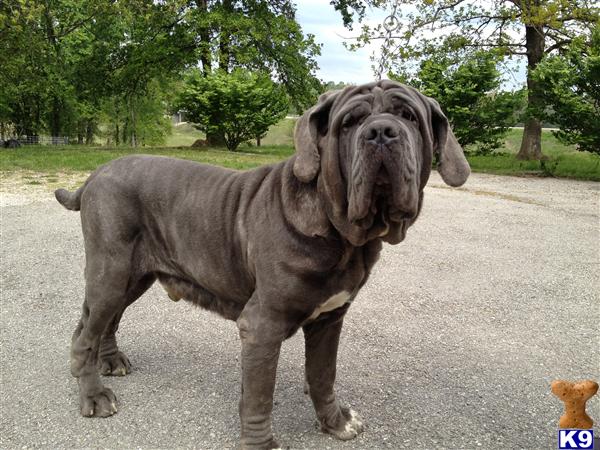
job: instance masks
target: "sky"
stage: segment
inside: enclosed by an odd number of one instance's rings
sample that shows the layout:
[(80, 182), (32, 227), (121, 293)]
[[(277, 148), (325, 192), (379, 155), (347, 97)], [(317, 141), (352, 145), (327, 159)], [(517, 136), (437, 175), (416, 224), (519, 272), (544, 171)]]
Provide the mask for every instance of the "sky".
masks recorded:
[[(349, 51), (344, 47), (343, 42), (356, 35), (356, 31), (350, 31), (343, 26), (341, 15), (329, 4), (329, 0), (296, 0), (297, 12), (296, 17), (305, 34), (314, 34), (317, 42), (323, 44), (320, 55), (317, 59), (319, 67), (317, 77), (324, 81), (345, 82), (356, 84), (361, 84), (375, 80), (375, 75), (371, 67), (373, 63), (370, 58), (373, 53), (378, 57), (380, 53), (380, 42), (371, 43), (366, 47), (354, 52)], [(520, 87), (525, 79), (525, 69), (523, 61), (507, 63), (517, 68), (517, 73), (507, 78), (503, 86), (504, 89), (511, 89)], [(380, 23), (387, 15), (386, 11), (371, 9), (367, 14), (367, 22)]]
[[(316, 76), (324, 81), (346, 82), (360, 84), (375, 80), (375, 76), (371, 67), (372, 63), (370, 57), (374, 50), (378, 50), (378, 44), (371, 44), (365, 48), (352, 52), (344, 47), (343, 42), (356, 35), (356, 31), (351, 31), (345, 28), (340, 14), (330, 5), (328, 0), (296, 0), (297, 12), (296, 18), (305, 34), (314, 34), (317, 42), (323, 44), (321, 56), (316, 59), (320, 68)], [(385, 14), (381, 11), (371, 10), (369, 14), (369, 19), (377, 20), (385, 18)]]

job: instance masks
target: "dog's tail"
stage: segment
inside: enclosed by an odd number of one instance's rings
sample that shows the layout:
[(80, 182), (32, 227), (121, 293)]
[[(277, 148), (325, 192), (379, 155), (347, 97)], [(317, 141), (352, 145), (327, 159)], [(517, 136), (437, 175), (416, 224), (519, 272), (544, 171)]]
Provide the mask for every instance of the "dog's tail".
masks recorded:
[(81, 206), (81, 196), (85, 186), (86, 185), (82, 186), (74, 192), (70, 192), (65, 189), (57, 189), (54, 193), (56, 198), (59, 203), (69, 210), (75, 211), (79, 211)]

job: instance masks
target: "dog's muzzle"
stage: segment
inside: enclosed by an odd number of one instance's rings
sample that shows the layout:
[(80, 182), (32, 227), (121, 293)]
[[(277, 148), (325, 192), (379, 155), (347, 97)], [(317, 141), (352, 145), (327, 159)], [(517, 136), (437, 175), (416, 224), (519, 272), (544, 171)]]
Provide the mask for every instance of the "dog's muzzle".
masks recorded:
[(418, 213), (418, 178), (416, 144), (405, 125), (395, 119), (386, 118), (371, 121), (363, 126), (359, 133), (355, 158), (353, 165), (349, 203), (349, 219), (365, 230), (376, 224), (386, 225), (391, 221), (401, 221), (415, 218)]

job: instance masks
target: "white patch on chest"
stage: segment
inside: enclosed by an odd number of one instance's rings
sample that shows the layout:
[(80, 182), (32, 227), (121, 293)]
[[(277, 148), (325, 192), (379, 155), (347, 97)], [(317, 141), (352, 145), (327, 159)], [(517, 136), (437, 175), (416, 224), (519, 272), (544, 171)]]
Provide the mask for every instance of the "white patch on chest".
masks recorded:
[(344, 305), (350, 298), (351, 294), (345, 291), (343, 291), (334, 295), (328, 299), (323, 303), (316, 308), (311, 315), (308, 320), (313, 320), (317, 318), (320, 314), (331, 311), (340, 307)]

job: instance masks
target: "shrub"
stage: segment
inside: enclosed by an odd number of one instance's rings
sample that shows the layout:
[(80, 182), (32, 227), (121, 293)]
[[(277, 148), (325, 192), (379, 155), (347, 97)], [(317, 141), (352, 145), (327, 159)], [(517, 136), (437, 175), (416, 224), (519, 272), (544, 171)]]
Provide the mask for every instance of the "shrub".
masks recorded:
[(186, 117), (208, 136), (215, 136), (224, 143), (229, 150), (234, 151), (243, 142), (253, 139), (259, 139), (265, 135), (269, 127), (284, 118), (289, 108), (289, 100), (282, 87), (273, 82), (268, 75), (240, 70), (236, 70), (229, 74), (220, 71), (204, 77), (199, 71), (192, 71), (187, 77), (179, 97), (179, 107), (186, 111)]
[(523, 107), (525, 98), (523, 92), (500, 92), (502, 79), (497, 67), (500, 62), (500, 57), (494, 53), (479, 51), (459, 62), (454, 61), (445, 55), (437, 55), (421, 63), (415, 78), (396, 76), (391, 77), (411, 84), (427, 95), (437, 100), (451, 123), (455, 135), (462, 146), (475, 146), (479, 154), (489, 153), (502, 145), (504, 136), (509, 127), (516, 123), (518, 114)]

